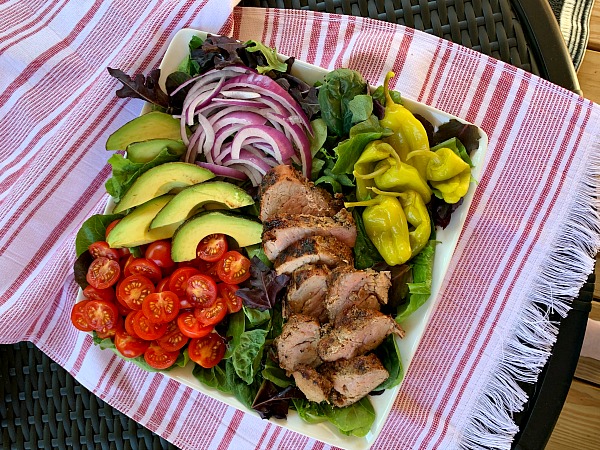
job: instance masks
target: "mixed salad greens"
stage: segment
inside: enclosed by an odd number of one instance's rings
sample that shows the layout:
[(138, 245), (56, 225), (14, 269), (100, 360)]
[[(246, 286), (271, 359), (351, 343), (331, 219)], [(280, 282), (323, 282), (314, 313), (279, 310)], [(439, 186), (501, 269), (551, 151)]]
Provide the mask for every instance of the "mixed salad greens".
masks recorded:
[[(390, 270), (393, 278), (389, 304), (384, 311), (401, 322), (426, 302), (431, 292), (436, 227), (446, 227), (470, 184), (471, 154), (478, 146), (479, 133), (476, 127), (454, 120), (437, 127), (403, 107), (400, 93), (388, 89), (391, 73), (384, 84), (373, 91), (358, 72), (345, 68), (332, 71), (314, 87), (290, 73), (294, 58), (281, 61), (275, 50), (255, 41), (239, 42), (223, 36), (208, 36), (205, 40), (195, 37), (189, 42), (189, 55), (166, 80), (166, 93), (159, 86), (160, 70), (132, 77), (115, 68), (108, 71), (124, 85), (116, 93), (121, 98), (139, 98), (151, 104), (154, 110), (176, 117), (183, 141), (166, 143), (149, 156), (134, 158), (119, 151), (111, 156), (112, 176), (106, 183), (106, 190), (118, 204), (144, 172), (165, 164), (184, 160), (210, 169), (216, 177), (240, 187), (253, 196), (256, 203), (236, 208), (243, 216), (258, 216), (257, 183), (268, 168), (284, 162), (298, 166), (313, 183), (343, 197), (356, 223), (358, 235), (354, 249), (356, 269)], [(280, 335), (284, 323), (281, 301), (290, 276), (276, 274), (259, 243), (236, 249), (249, 261), (248, 278), (235, 286), (234, 297), (242, 301), (210, 328), (223, 337), (222, 356), (212, 365), (195, 364), (192, 374), (203, 384), (233, 395), (264, 418), (284, 418), (291, 407), (304, 420), (311, 423), (327, 420), (346, 435), (365, 436), (370, 430), (376, 415), (368, 397), (345, 408), (307, 401), (274, 358), (273, 340)], [(204, 122), (198, 123), (193, 109), (205, 102), (218, 83), (224, 86), (236, 79), (222, 103), (223, 117), (254, 126), (253, 143), (264, 139), (273, 144), (256, 153), (239, 151), (234, 159), (231, 148), (222, 153), (206, 152), (207, 142), (217, 140), (222, 123), (208, 133)], [(89, 270), (95, 259), (90, 246), (108, 239), (107, 226), (126, 217), (130, 209), (119, 213), (92, 216), (77, 235), (75, 275), (83, 289), (89, 286)], [(269, 113), (269, 128), (251, 121), (256, 120), (258, 96), (241, 76), (248, 76), (261, 90), (269, 89), (302, 111), (305, 121), (287, 121), (285, 109)], [(372, 394), (397, 385), (403, 376), (400, 354), (393, 336), (389, 336), (375, 352), (391, 376)], [(182, 346), (169, 367), (188, 365), (191, 349)], [(114, 335), (102, 335), (94, 328), (95, 342), (105, 348), (115, 348)], [(204, 91), (194, 87), (203, 76), (222, 72)], [(148, 244), (130, 247), (127, 252), (135, 257), (147, 256)], [(158, 370), (140, 354), (129, 359), (147, 370)], [(293, 145), (293, 151), (284, 145), (273, 151), (285, 136)], [(212, 276), (217, 285), (228, 284), (213, 271)], [(222, 139), (234, 139), (239, 127)], [(164, 269), (155, 284), (170, 275)], [(259, 82), (254, 74), (264, 75), (268, 80)], [(243, 106), (245, 115), (232, 111)], [(301, 128), (305, 137), (297, 136)]]

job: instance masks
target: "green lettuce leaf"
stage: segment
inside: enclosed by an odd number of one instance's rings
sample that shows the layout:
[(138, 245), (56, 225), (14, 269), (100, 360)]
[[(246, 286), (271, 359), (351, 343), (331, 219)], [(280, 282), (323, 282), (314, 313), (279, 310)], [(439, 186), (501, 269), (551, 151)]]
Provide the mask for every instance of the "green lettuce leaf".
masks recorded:
[(114, 220), (122, 218), (123, 214), (109, 214), (105, 215), (101, 214), (96, 214), (87, 219), (82, 225), (76, 236), (75, 244), (76, 254), (77, 257), (88, 251), (89, 246), (95, 242), (104, 241), (107, 226)]
[(257, 329), (242, 333), (240, 337), (239, 342), (233, 352), (231, 359), (234, 368), (238, 377), (244, 381), (248, 385), (252, 383), (256, 374), (259, 370), (262, 358), (266, 337), (268, 332), (265, 330)]

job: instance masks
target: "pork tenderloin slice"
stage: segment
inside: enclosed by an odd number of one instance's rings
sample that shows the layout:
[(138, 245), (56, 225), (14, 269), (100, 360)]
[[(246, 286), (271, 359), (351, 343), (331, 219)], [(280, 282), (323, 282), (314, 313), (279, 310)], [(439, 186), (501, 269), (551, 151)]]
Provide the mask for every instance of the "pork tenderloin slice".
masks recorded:
[(328, 318), (332, 321), (345, 310), (353, 305), (363, 308), (379, 309), (380, 304), (386, 304), (388, 300), (388, 292), (391, 286), (391, 275), (389, 271), (376, 271), (371, 269), (363, 270), (356, 270), (347, 266), (341, 266), (334, 269), (331, 274), (329, 279), (328, 290), (325, 300), (325, 307), (328, 313)]
[(339, 360), (332, 363), (325, 363), (319, 369), (323, 377), (329, 379), (332, 385), (331, 400), (334, 405), (340, 407), (344, 407), (352, 404), (358, 401), (367, 395), (388, 378), (389, 374), (381, 362), (373, 353), (367, 355), (363, 355), (347, 360)]
[(320, 263), (332, 267), (344, 264), (347, 265), (353, 265), (353, 258), (352, 249), (333, 236), (311, 236), (299, 240), (288, 247), (275, 259), (274, 263), (275, 269), (278, 275), (285, 273), (290, 274), (300, 267), (306, 264), (316, 264)]
[(333, 327), (320, 340), (317, 347), (320, 358), (329, 362), (341, 359), (350, 359), (356, 356), (366, 353), (380, 345), (387, 336), (393, 333), (403, 338), (405, 332), (391, 317), (371, 309), (362, 309), (352, 305), (344, 313), (337, 317)]
[(297, 386), (305, 395), (308, 400), (320, 403), (324, 401), (329, 403), (329, 399), (332, 389), (332, 383), (329, 379), (322, 375), (313, 368), (305, 365), (300, 365), (292, 374)]
[(320, 325), (318, 321), (311, 317), (299, 314), (293, 314), (283, 326), (282, 333), (274, 340), (280, 367), (286, 371), (288, 375), (295, 371), (300, 365), (317, 366), (322, 362), (318, 356), (317, 345), (321, 336)]
[(293, 243), (305, 237), (316, 235), (324, 236), (329, 235), (337, 238), (349, 247), (354, 247), (356, 241), (357, 231), (352, 215), (345, 209), (342, 209), (332, 217), (322, 217), (305, 214), (289, 215), (291, 214), (279, 215), (274, 218), (263, 223), (263, 231), (262, 238), (263, 246), (266, 256), (272, 261), (286, 248)]
[(259, 187), (260, 207), (260, 219), (263, 223), (278, 215), (285, 214), (309, 214), (317, 216), (333, 216), (342, 208), (343, 204), (341, 197), (334, 198), (324, 189), (316, 186), (306, 178), (296, 169), (288, 165), (278, 165), (269, 170), (265, 175)]
[(325, 265), (317, 265), (307, 264), (295, 270), (292, 274), (286, 297), (284, 304), (284, 318), (294, 313), (304, 314), (318, 319), (320, 322), (327, 319), (327, 315), (324, 304), (324, 300), (327, 289), (327, 281), (331, 270)]

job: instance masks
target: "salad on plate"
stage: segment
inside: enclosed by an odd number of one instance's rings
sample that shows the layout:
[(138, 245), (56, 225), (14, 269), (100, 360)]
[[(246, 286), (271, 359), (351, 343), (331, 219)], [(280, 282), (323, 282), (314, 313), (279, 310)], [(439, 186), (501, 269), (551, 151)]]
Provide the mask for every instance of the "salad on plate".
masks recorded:
[(111, 197), (105, 213), (88, 218), (76, 238), (75, 276), (82, 290), (71, 316), (74, 327), (92, 334), (95, 342), (147, 370), (160, 371), (225, 402), (325, 441), (346, 435), (351, 442), (371, 443), (383, 424), (432, 309), (435, 296), (457, 240), (487, 138), (478, 127), (427, 106), (405, 99), (389, 85), (395, 74), (388, 73), (382, 86), (372, 88), (359, 72), (343, 68), (329, 72), (281, 55), (257, 41), (240, 42), (229, 38), (183, 29), (172, 43), (160, 69), (132, 77), (117, 69), (107, 69), (122, 85), (116, 95), (146, 101), (143, 114), (112, 133), (106, 142), (112, 173), (105, 186)]

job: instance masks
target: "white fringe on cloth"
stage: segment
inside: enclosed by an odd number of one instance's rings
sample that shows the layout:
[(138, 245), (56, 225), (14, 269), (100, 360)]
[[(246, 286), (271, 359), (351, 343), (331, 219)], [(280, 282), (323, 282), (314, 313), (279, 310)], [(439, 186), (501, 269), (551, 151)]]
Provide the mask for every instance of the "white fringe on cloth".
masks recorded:
[(572, 300), (577, 297), (588, 276), (594, 269), (595, 257), (600, 249), (600, 216), (599, 211), (600, 145), (596, 144), (591, 153), (590, 166), (587, 177), (581, 180), (576, 190), (579, 194), (558, 232), (555, 248), (550, 252), (532, 288), (530, 297), (525, 302), (519, 314), (520, 319), (513, 335), (504, 345), (497, 369), (489, 371), (492, 375), (482, 390), (485, 394), (478, 400), (469, 424), (464, 430), (460, 447), (464, 449), (479, 449), (483, 448), (510, 449), (514, 438), (519, 430), (513, 419), (513, 413), (521, 411), (528, 397), (517, 382), (535, 383), (539, 375), (550, 356), (559, 331), (559, 324), (549, 320), (549, 314), (554, 311), (564, 318), (568, 314)]

